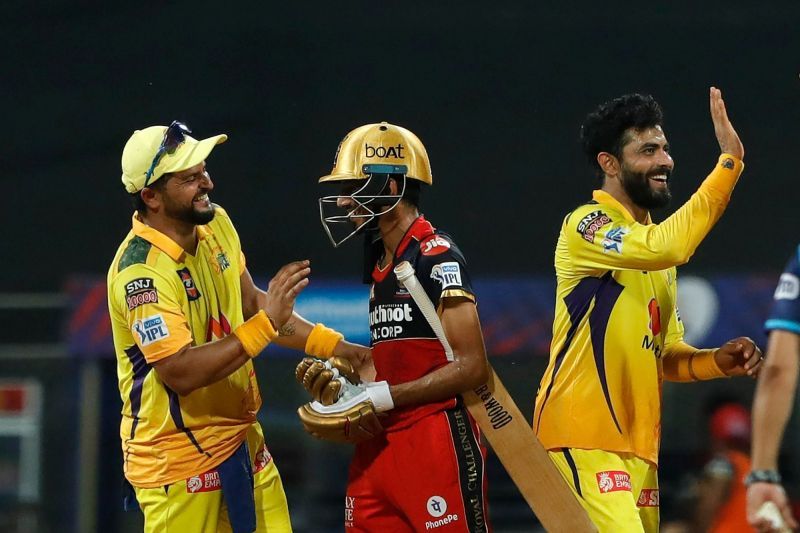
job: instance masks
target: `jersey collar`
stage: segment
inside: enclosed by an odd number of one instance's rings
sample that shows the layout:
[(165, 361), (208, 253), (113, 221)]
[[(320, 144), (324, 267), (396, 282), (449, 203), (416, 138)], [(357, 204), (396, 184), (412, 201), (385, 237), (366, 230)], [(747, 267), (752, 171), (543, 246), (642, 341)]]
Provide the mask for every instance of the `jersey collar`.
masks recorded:
[[(138, 217), (138, 212), (134, 212), (132, 219), (132, 230), (134, 234), (146, 240), (163, 251), (174, 261), (180, 263), (184, 262), (186, 252), (183, 248), (170, 238), (164, 234), (142, 222)], [(198, 234), (198, 239), (205, 239), (211, 231), (204, 226), (200, 225), (196, 227)]]
[[(623, 215), (625, 219), (631, 222), (635, 222), (636, 221), (632, 214), (628, 211), (626, 207), (610, 194), (603, 190), (593, 190), (592, 197), (597, 203), (609, 206), (619, 211)], [(649, 224), (652, 222), (650, 216), (649, 212), (648, 212), (645, 224)]]
[(426, 220), (423, 215), (419, 215), (412, 223), (401, 240), (395, 252), (395, 257), (399, 257), (406, 250), (412, 239), (420, 241), (426, 237), (433, 234), (435, 230), (431, 223)]

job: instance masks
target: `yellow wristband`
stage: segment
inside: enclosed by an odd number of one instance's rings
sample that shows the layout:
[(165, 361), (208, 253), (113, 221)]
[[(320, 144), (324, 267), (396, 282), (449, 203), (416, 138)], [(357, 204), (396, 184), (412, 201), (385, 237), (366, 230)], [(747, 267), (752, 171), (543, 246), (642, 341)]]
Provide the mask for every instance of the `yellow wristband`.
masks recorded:
[(233, 331), (234, 335), (238, 338), (246, 353), (251, 357), (257, 356), (278, 334), (269, 318), (262, 308), (258, 313), (242, 324)]
[(699, 350), (690, 356), (688, 363), (688, 370), (691, 377), (695, 380), (708, 380), (727, 376), (718, 366), (714, 356), (715, 350), (709, 349), (704, 350)]
[(322, 359), (326, 359), (332, 356), (336, 345), (344, 336), (340, 333), (328, 327), (321, 323), (317, 323), (307, 337), (305, 348), (305, 353), (312, 356), (318, 357)]

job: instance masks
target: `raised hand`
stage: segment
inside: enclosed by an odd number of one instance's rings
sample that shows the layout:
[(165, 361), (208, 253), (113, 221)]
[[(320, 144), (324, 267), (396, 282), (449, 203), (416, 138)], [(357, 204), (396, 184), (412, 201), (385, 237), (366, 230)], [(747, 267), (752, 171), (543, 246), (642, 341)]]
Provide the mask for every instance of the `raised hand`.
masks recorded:
[(765, 502), (770, 501), (774, 502), (777, 506), (787, 526), (793, 529), (797, 528), (798, 524), (792, 513), (790, 505), (786, 494), (782, 486), (778, 484), (773, 484), (756, 482), (750, 485), (747, 490), (747, 518), (749, 523), (756, 531), (765, 533), (774, 531), (768, 520), (759, 515), (759, 511)]
[(283, 266), (274, 277), (270, 280), (263, 309), (272, 320), (276, 328), (281, 328), (292, 315), (296, 297), (309, 284), (310, 264), (308, 260), (293, 262)]
[(743, 159), (744, 155), (744, 147), (737, 133), (733, 127), (728, 117), (724, 101), (723, 102), (721, 91), (714, 87), (710, 87), (710, 110), (715, 132), (721, 151), (735, 156), (739, 159)]
[(739, 337), (729, 341), (717, 349), (714, 355), (715, 361), (720, 369), (728, 376), (740, 376), (747, 375), (752, 377), (756, 377), (762, 365), (763, 355), (761, 351), (749, 337)]

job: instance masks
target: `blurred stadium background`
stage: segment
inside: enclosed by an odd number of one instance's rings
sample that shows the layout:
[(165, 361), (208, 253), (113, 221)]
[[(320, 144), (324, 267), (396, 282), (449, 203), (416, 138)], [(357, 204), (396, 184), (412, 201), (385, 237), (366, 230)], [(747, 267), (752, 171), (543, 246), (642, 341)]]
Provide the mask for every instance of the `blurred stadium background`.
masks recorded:
[[(332, 249), (318, 223), (316, 178), (329, 170), (339, 138), (358, 124), (386, 120), (408, 127), (421, 137), (431, 156), (435, 185), (423, 195), (423, 212), (456, 238), (471, 265), (492, 360), (525, 414), (530, 413), (547, 354), (553, 295), (552, 254), (562, 215), (587, 198), (595, 183), (576, 143), (580, 121), (597, 103), (630, 91), (652, 93), (665, 108), (667, 133), (677, 165), (673, 178), (674, 207), (683, 203), (714, 164), (718, 151), (708, 113), (708, 85), (720, 87), (746, 148), (747, 168), (726, 214), (682, 274), (680, 304), (691, 341), (709, 347), (737, 335), (749, 335), (763, 345), (762, 325), (780, 269), (798, 242), (797, 146), (800, 117), (800, 5), (795, 0), (638, 3), (473, 1), (429, 3), (219, 2), (177, 0), (155, 3), (6, 0), (0, 4), (1, 98), (5, 120), (0, 172), (6, 198), (0, 288), (0, 530), (12, 532), (140, 532), (141, 514), (121, 512), (121, 467), (118, 425), (120, 402), (105, 312), (104, 273), (130, 223), (130, 207), (119, 180), (121, 147), (134, 129), (182, 118), (201, 136), (227, 132), (230, 141), (216, 150), (208, 163), (216, 186), (212, 198), (227, 209), (237, 224), (251, 271), (263, 281), (288, 259), (311, 258), (315, 276), (298, 309), (310, 319), (328, 322), (356, 339), (366, 340), (366, 288), (359, 284), (360, 246)], [(298, 356), (269, 347), (257, 363), (264, 404), (260, 418), (283, 476), (297, 532), (340, 531), (348, 448), (316, 442), (304, 434), (293, 412), (306, 398), (291, 376)], [(740, 380), (665, 386), (661, 476), (663, 521), (678, 519), (688, 510), (689, 481), (704, 461), (707, 439), (704, 405), (722, 394), (750, 403), (754, 382)], [(497, 532), (535, 531), (535, 520), (494, 457), (489, 464), (491, 514)], [(800, 424), (793, 422), (784, 443), (783, 468), (792, 496), (800, 498)]]

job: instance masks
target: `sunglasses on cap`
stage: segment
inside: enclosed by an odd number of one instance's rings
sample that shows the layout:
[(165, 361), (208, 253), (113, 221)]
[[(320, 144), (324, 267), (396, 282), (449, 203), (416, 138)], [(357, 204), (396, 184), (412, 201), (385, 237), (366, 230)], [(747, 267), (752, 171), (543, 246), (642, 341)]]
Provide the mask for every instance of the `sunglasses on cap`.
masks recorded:
[(162, 141), (147, 173), (143, 188), (147, 186), (154, 173), (155, 169), (165, 154), (173, 154), (175, 151), (185, 140), (186, 135), (192, 132), (186, 124), (176, 120), (172, 122), (165, 132)]

